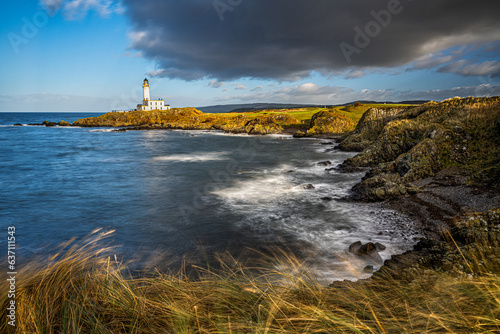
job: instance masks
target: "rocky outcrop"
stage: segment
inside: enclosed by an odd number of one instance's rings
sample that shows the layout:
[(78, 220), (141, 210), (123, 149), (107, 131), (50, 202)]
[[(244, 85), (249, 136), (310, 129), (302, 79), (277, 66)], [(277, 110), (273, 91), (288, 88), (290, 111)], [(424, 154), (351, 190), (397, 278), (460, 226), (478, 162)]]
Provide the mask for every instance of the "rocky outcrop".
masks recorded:
[(383, 129), (385, 125), (396, 117), (401, 112), (406, 109), (392, 108), (371, 108), (363, 114), (352, 134), (342, 141), (337, 148), (346, 151), (361, 151), (368, 147), (372, 141), (376, 139)]
[(299, 124), (300, 122), (294, 117), (289, 115), (283, 114), (278, 115), (262, 116), (254, 118), (246, 123), (244, 128), (246, 133), (253, 134), (274, 134), (282, 132), (283, 128), (280, 124)]
[(432, 176), (441, 169), (441, 165), (439, 161), (439, 153), (435, 142), (431, 139), (426, 138), (406, 153), (399, 155), (394, 161), (384, 164), (380, 164), (371, 171), (366, 174), (361, 183), (354, 186), (354, 198), (358, 200), (375, 201), (398, 197), (404, 195), (408, 192), (412, 193), (416, 191), (411, 182)]
[(372, 279), (387, 279), (388, 275), (395, 279), (409, 281), (419, 278), (425, 273), (434, 272), (445, 272), (453, 276), (474, 275), (500, 275), (500, 259), (498, 255), (500, 251), (500, 208), (494, 208), (482, 213), (476, 213), (455, 223), (449, 230), (445, 231), (442, 239), (422, 239), (412, 250), (400, 255), (395, 255), (389, 260), (385, 261), (384, 266), (372, 276)]
[(323, 110), (313, 115), (310, 122), (310, 127), (307, 131), (307, 135), (310, 136), (324, 134), (341, 134), (346, 133), (353, 130), (355, 124), (353, 120), (346, 116), (329, 110)]
[(418, 107), (401, 110), (389, 110), (387, 114), (371, 109), (366, 112), (355, 131), (340, 144), (343, 148), (357, 146), (364, 150), (341, 165), (337, 169), (345, 172), (357, 170), (361, 167), (372, 167), (371, 171), (366, 174), (361, 183), (354, 186), (352, 198), (357, 200), (378, 201), (396, 197), (417, 191), (412, 182), (434, 175), (444, 168), (455, 167), (462, 169), (464, 174), (470, 174), (470, 181), (500, 189), (500, 164), (500, 137), (495, 129), (500, 116), (500, 98), (482, 98), (450, 99), (440, 103), (432, 102)]
[(359, 167), (364, 167), (373, 166), (379, 163), (394, 161), (400, 154), (408, 152), (411, 148), (419, 143), (426, 136), (427, 128), (418, 122), (413, 120), (396, 120), (386, 124), (377, 138), (366, 148), (360, 153), (351, 159), (347, 159), (344, 164)]

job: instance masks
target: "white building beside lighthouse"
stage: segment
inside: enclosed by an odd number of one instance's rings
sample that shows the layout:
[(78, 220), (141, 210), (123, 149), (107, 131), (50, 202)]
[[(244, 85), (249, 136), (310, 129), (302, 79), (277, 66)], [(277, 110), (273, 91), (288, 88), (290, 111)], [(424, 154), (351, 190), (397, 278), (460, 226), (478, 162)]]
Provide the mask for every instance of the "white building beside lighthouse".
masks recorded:
[(169, 110), (171, 106), (165, 104), (163, 100), (164, 99), (152, 100), (150, 98), (150, 88), (149, 83), (147, 78), (145, 78), (143, 84), (143, 100), (142, 104), (138, 104), (136, 110), (138, 111), (161, 110)]

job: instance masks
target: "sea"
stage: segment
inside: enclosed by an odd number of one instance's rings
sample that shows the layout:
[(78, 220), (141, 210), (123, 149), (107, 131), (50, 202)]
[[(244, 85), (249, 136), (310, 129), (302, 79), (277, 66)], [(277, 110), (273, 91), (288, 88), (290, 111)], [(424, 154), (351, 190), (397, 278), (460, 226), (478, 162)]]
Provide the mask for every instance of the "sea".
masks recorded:
[[(333, 168), (357, 153), (336, 151), (333, 139), (295, 139), (287, 135), (234, 135), (213, 131), (152, 130), (117, 132), (109, 128), (95, 128), (31, 126), (26, 124), (65, 120), (71, 122), (80, 118), (95, 116), (103, 113), (13, 113), (1, 112), (0, 117), (0, 229), (4, 234), (2, 245), (7, 248), (7, 227), (15, 226), (18, 267), (36, 258), (48, 257), (70, 240), (84, 240), (95, 230), (111, 232), (102, 245), (112, 247), (113, 255), (136, 270), (174, 271), (185, 265), (211, 266), (221, 259), (228, 258), (244, 263), (274, 265), (267, 260), (278, 253), (290, 255), (325, 283), (337, 280), (365, 278), (370, 275), (362, 270), (368, 263), (347, 251), (353, 242), (379, 242), (388, 248), (379, 253), (384, 260), (411, 248), (419, 236), (408, 218), (377, 204), (355, 203), (343, 200), (353, 185), (360, 181), (364, 173), (339, 173)], [(328, 160), (332, 165), (317, 164)]]

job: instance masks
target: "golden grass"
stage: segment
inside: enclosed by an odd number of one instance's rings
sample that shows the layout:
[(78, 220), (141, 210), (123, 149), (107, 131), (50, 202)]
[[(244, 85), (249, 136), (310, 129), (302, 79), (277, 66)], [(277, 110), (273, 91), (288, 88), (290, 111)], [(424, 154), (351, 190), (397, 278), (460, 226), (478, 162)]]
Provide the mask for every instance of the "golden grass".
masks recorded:
[[(40, 261), (23, 264), (23, 272), (18, 275), (17, 300), (17, 333), (459, 333), (500, 332), (500, 279), (493, 275), (472, 275), (455, 278), (432, 271), (421, 272), (416, 280), (409, 283), (388, 277), (371, 281), (336, 284), (333, 288), (324, 286), (294, 257), (284, 252), (277, 252), (273, 260), (280, 269), (260, 268), (245, 268), (232, 258), (221, 261), (220, 270), (208, 270), (197, 267), (193, 268), (196, 277), (187, 274), (186, 269), (167, 274), (155, 272), (143, 277), (131, 277), (123, 264), (108, 256), (110, 249), (99, 247), (98, 241), (106, 235), (99, 231), (89, 239), (73, 245), (42, 265)], [(0, 333), (15, 333), (6, 321), (7, 285), (4, 280), (0, 286), (2, 314)]]

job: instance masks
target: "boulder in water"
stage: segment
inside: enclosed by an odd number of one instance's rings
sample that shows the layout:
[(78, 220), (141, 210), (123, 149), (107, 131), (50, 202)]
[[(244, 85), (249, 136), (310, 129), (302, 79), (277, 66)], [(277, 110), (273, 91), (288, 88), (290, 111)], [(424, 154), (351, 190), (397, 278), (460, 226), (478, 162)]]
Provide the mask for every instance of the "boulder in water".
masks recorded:
[[(370, 242), (363, 245), (359, 240), (349, 246), (349, 252), (353, 253), (376, 264), (382, 264), (383, 262), (381, 257), (378, 252), (378, 249), (375, 243)], [(380, 251), (381, 250), (380, 246), (384, 247), (383, 245), (379, 244)]]
[(374, 267), (372, 265), (368, 265), (364, 267), (363, 272), (366, 273), (373, 273), (374, 271)]

